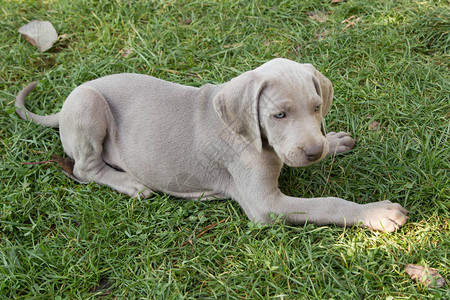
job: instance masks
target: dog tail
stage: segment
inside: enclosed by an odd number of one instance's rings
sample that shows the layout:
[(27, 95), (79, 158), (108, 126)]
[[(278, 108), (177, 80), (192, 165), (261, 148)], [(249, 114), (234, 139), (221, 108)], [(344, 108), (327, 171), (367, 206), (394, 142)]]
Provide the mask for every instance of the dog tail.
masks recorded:
[(43, 116), (35, 114), (26, 109), (25, 104), (25, 99), (28, 94), (36, 87), (37, 83), (36, 81), (30, 84), (20, 91), (16, 98), (15, 104), (16, 108), (16, 112), (22, 119), (27, 120), (31, 119), (34, 122), (42, 125), (48, 127), (59, 127), (59, 112), (53, 115)]

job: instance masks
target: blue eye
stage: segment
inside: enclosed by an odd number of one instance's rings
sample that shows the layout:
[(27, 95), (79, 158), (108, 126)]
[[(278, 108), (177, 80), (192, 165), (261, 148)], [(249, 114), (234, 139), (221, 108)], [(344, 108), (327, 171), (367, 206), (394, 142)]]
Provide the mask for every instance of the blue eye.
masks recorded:
[(279, 113), (274, 115), (275, 118), (280, 119), (286, 117), (286, 116), (285, 112), (281, 112)]

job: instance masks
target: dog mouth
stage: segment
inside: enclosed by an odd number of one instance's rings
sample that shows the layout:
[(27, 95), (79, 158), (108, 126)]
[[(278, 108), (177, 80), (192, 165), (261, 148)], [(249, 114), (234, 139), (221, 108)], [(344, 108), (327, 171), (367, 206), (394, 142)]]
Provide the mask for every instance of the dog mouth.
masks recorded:
[(304, 167), (312, 164), (317, 161), (311, 161), (306, 158), (307, 157), (301, 154), (299, 156), (301, 157), (297, 158), (293, 159), (294, 158), (289, 158), (288, 156), (283, 154), (284, 155), (279, 156), (283, 163), (288, 166), (291, 167)]
[(305, 167), (320, 161), (326, 157), (329, 149), (328, 144), (324, 144), (323, 150), (321, 155), (311, 157), (306, 154), (301, 148), (298, 148), (294, 151), (289, 151), (286, 153), (280, 153), (277, 151), (279, 157), (283, 163), (290, 167)]
[(314, 161), (304, 160), (300, 162), (296, 162), (286, 161), (285, 163), (287, 166), (297, 168), (301, 167), (305, 167), (313, 164), (320, 160)]

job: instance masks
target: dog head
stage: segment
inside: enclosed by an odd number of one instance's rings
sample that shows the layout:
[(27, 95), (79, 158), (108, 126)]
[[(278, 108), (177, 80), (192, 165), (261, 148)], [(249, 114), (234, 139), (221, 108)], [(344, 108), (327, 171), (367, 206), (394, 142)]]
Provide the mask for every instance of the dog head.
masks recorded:
[(324, 130), (323, 119), (330, 108), (333, 95), (333, 89), (330, 81), (326, 78), (310, 64), (302, 64), (285, 59), (274, 59), (251, 71), (246, 72), (226, 83), (222, 89), (213, 100), (214, 108), (224, 123), (233, 131), (240, 135), (261, 153), (263, 143), (270, 145), (282, 161), (286, 164), (294, 167), (305, 166), (322, 159), (328, 154), (328, 145)]

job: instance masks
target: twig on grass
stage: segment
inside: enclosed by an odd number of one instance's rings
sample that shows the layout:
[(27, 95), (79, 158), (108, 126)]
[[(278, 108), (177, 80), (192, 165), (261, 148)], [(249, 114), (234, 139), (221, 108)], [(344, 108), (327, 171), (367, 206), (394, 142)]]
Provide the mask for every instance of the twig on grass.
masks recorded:
[(354, 21), (350, 21), (356, 17), (356, 15), (352, 15), (352, 16), (348, 18), (341, 22), (343, 25), (343, 23), (347, 23), (347, 24), (341, 31), (342, 34), (347, 28), (357, 25), (356, 24), (361, 18), (362, 17), (357, 17)]
[[(211, 224), (205, 227), (202, 232), (201, 232), (195, 237), (200, 237), (207, 232), (218, 225), (219, 224), (228, 221), (230, 217), (227, 218), (222, 220), (216, 223)], [(187, 241), (186, 241), (181, 245), (182, 247), (187, 244), (189, 243), (189, 244), (193, 245), (192, 239), (195, 233), (192, 233), (189, 237)]]

